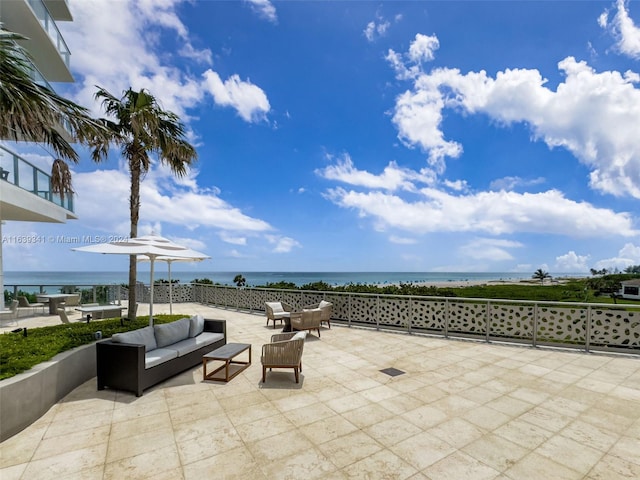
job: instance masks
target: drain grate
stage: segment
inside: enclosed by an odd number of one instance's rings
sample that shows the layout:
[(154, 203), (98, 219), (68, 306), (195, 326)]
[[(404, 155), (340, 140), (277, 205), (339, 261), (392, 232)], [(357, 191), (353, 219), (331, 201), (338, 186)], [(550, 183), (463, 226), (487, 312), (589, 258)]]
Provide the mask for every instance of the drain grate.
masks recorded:
[(393, 377), (401, 375), (405, 373), (405, 372), (395, 368), (386, 368), (379, 371), (381, 372), (388, 375)]

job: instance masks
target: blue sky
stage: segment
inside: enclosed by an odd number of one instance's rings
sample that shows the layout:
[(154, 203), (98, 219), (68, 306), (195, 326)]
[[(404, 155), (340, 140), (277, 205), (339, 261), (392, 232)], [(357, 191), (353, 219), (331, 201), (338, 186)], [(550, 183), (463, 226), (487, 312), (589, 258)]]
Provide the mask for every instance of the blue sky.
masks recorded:
[[(59, 25), (69, 45), (75, 84), (55, 85), (59, 92), (103, 115), (93, 98), (97, 84), (117, 95), (129, 87), (147, 89), (185, 122), (200, 159), (186, 178), (178, 180), (157, 163), (143, 180), (139, 234), (154, 232), (209, 254), (212, 260), (180, 269), (234, 271), (426, 271), (575, 272), (640, 264), (640, 1), (500, 2), (314, 2), (135, 0), (69, 0), (75, 22)], [(2, 236), (38, 234), (47, 240), (31, 247), (4, 242), (4, 270), (115, 270), (126, 268), (126, 260), (75, 253), (58, 236), (119, 236), (128, 234), (128, 171), (115, 149), (108, 161), (96, 166), (83, 151), (81, 164), (73, 166), (78, 220), (62, 225), (8, 222)], [(26, 158), (47, 168), (53, 159), (43, 149), (22, 149)]]

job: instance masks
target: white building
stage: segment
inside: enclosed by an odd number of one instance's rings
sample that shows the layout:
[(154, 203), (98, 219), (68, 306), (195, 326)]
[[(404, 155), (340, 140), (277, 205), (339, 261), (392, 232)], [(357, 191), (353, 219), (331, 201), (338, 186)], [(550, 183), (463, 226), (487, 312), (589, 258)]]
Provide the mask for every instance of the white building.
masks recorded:
[[(27, 39), (19, 41), (33, 58), (33, 77), (38, 83), (47, 84), (51, 82), (73, 82), (70, 66), (70, 52), (56, 24), (60, 21), (72, 21), (72, 17), (66, 0), (0, 0), (0, 21), (4, 29), (20, 34)], [(64, 223), (69, 220), (78, 218), (73, 211), (73, 195), (65, 195), (64, 201), (51, 192), (50, 174), (35, 166), (10, 149), (6, 143), (0, 143), (0, 239), (2, 234), (2, 224), (7, 221), (18, 221)], [(4, 293), (4, 279), (2, 263), (2, 247), (0, 241), (0, 293)], [(4, 302), (0, 300), (0, 309), (4, 308)]]

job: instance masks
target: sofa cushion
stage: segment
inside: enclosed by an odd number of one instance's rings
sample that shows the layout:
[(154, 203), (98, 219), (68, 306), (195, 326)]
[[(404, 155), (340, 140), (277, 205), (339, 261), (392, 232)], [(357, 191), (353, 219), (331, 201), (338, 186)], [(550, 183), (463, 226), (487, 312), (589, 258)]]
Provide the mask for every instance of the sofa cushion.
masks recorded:
[(204, 317), (201, 315), (195, 315), (190, 318), (189, 337), (195, 337), (200, 334), (204, 331)]
[(152, 351), (145, 354), (145, 369), (147, 369), (163, 363), (172, 359), (176, 358), (178, 355), (176, 350), (169, 349), (163, 348), (157, 348)]
[(200, 348), (224, 339), (224, 334), (220, 333), (204, 332), (195, 337), (185, 339), (172, 345), (166, 347), (167, 349), (171, 349), (177, 351), (178, 357), (183, 356)]
[(272, 310), (274, 314), (280, 313), (284, 313), (284, 310), (282, 305), (281, 302), (267, 302), (267, 304)]
[(113, 334), (111, 340), (116, 343), (143, 344), (145, 345), (145, 351), (150, 352), (158, 347), (154, 333), (153, 327), (150, 326), (127, 332)]
[(190, 324), (190, 318), (184, 318), (173, 322), (164, 324), (154, 325), (155, 336), (157, 344), (159, 348), (181, 341), (189, 336)]

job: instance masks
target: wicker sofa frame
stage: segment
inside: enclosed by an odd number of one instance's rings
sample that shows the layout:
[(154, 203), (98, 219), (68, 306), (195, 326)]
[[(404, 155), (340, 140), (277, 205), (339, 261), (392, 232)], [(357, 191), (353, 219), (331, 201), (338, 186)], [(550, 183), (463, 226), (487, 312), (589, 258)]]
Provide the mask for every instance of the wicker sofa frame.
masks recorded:
[(197, 365), (201, 365), (203, 355), (226, 344), (227, 340), (226, 327), (226, 320), (220, 320), (204, 319), (204, 332), (223, 333), (223, 338), (211, 344), (202, 347), (187, 354), (164, 362), (151, 368), (145, 369), (145, 346), (140, 344), (114, 343), (110, 339), (96, 343), (97, 379), (97, 386), (98, 390), (109, 388), (134, 392), (138, 397), (142, 395), (144, 390), (173, 376)]

